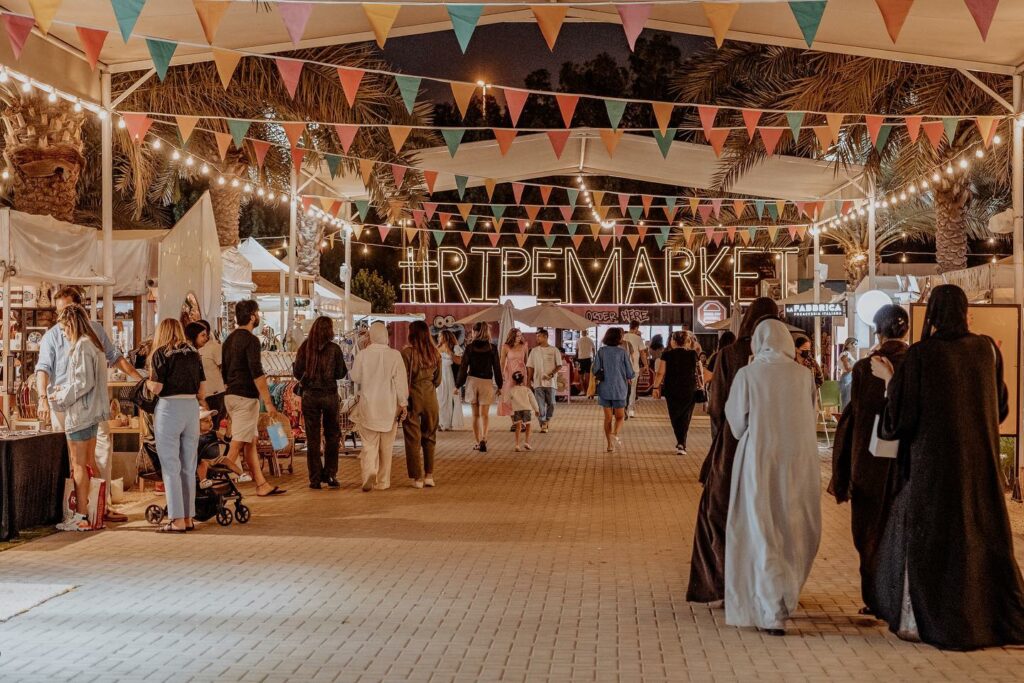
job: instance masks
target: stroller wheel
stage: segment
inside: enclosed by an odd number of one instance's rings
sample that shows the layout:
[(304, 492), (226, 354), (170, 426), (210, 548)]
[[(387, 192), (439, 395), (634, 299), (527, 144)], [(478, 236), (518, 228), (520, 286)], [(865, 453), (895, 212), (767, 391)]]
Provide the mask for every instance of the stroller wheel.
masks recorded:
[(244, 524), (250, 520), (250, 509), (243, 504), (239, 503), (235, 508), (234, 517), (239, 523)]
[(157, 525), (162, 521), (165, 515), (163, 509), (159, 506), (154, 504), (147, 507), (145, 511), (145, 518), (150, 524)]
[(233, 516), (231, 511), (227, 507), (222, 507), (217, 511), (216, 518), (218, 524), (222, 526), (229, 526), (233, 521)]

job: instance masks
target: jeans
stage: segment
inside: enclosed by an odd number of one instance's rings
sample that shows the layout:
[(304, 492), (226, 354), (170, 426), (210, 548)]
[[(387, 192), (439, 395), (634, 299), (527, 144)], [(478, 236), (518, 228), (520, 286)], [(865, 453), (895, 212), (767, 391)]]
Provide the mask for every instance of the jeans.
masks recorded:
[(157, 452), (161, 467), (169, 519), (189, 518), (195, 516), (196, 475), (199, 428), (199, 406), (194, 397), (182, 398), (161, 398), (157, 403), (154, 415), (154, 429)]
[(695, 404), (692, 393), (690, 396), (678, 397), (666, 397), (669, 416), (677, 444), (686, 447), (688, 432), (690, 425)]
[[(310, 484), (328, 481), (337, 477), (340, 442), (339, 407), (339, 398), (337, 392), (319, 392), (307, 391), (302, 395), (301, 402), (306, 434), (307, 466)], [(323, 458), (321, 462), (321, 429), (323, 433), (324, 449)]]
[(555, 389), (551, 387), (534, 387), (533, 391), (539, 407), (538, 418), (541, 424), (546, 424), (553, 418), (555, 406)]

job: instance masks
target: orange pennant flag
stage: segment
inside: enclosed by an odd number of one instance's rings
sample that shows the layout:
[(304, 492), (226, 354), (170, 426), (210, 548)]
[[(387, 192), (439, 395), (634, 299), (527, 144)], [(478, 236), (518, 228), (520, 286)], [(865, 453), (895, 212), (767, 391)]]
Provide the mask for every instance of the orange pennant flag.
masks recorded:
[(303, 122), (284, 122), (279, 125), (281, 125), (289, 142), (291, 147), (297, 147), (306, 129), (306, 124)]
[(603, 203), (603, 198), (605, 195), (605, 191), (594, 190), (592, 192), (593, 202), (595, 207), (601, 207)]
[(376, 39), (378, 46), (383, 49), (391, 29), (401, 8), (401, 5), (363, 4), (362, 7)]
[(786, 200), (776, 200), (777, 213), (780, 219), (784, 214), (787, 203)]
[(374, 167), (374, 161), (369, 159), (359, 159), (359, 172), (365, 186), (369, 187)]
[(515, 129), (493, 129), (493, 133), (497, 142), (501, 156), (506, 156), (511, 147), (513, 142), (516, 138), (517, 132)]
[(923, 118), (922, 116), (905, 116), (905, 122), (909, 139), (913, 144), (918, 138)]
[(838, 141), (845, 115), (840, 113), (830, 113), (826, 115), (826, 121), (831, 137), (831, 141), (834, 145)]
[(387, 126), (396, 154), (400, 153), (400, 152), (411, 132), (412, 128), (409, 126), (404, 126), (391, 125)]
[(703, 2), (702, 7), (715, 39), (716, 45), (720, 48), (723, 44), (734, 17), (739, 7), (739, 3), (735, 2)]
[(472, 239), (473, 233), (468, 231), (461, 231), (461, 235), (464, 245), (468, 247)]
[(215, 0), (193, 0), (194, 8), (202, 27), (205, 36), (208, 43), (212, 45), (214, 40), (222, 18), (232, 3)]
[(625, 236), (627, 242), (630, 246), (631, 249), (636, 250), (639, 240), (639, 235), (635, 234), (629, 234)]
[(701, 105), (697, 107), (700, 120), (705, 136), (708, 136), (712, 128), (713, 128), (718, 109), (718, 107), (712, 106)]
[(877, 139), (882, 126), (884, 122), (884, 116), (878, 115), (865, 115), (865, 122), (871, 143), (873, 145), (877, 144)]
[(435, 185), (438, 175), (438, 171), (428, 170), (423, 170), (422, 174), (429, 194), (433, 194)]
[(779, 229), (779, 226), (768, 226), (767, 231), (770, 242), (775, 243)]
[(193, 116), (177, 115), (175, 118), (178, 129), (183, 142), (187, 143), (191, 136), (194, 129), (199, 121), (199, 117)]
[(224, 89), (228, 88), (233, 76), (233, 74), (242, 56), (241, 53), (223, 49), (213, 48), (212, 53), (213, 58), (219, 76)]
[(884, 22), (888, 33), (893, 43), (896, 43), (906, 18), (913, 4), (914, 0), (875, 0)]
[(643, 212), (644, 216), (649, 216), (650, 209), (653, 204), (653, 196), (645, 194), (641, 196), (641, 203), (643, 208)]
[(992, 116), (980, 116), (976, 118), (976, 124), (986, 149), (990, 147), (993, 138), (995, 134), (998, 117)]
[(528, 236), (524, 234), (516, 234), (515, 238), (516, 242), (519, 247), (523, 247), (528, 238)]
[(624, 134), (624, 130), (600, 129), (599, 133), (608, 153), (610, 159), (613, 157), (616, 149)]
[(708, 136), (708, 141), (715, 152), (716, 157), (720, 157), (724, 147), (724, 145), (731, 130), (727, 128), (717, 128), (712, 130)]
[(831, 132), (828, 126), (812, 126), (812, 129), (815, 133), (818, 139), (821, 150), (823, 152), (827, 151), (831, 145)]
[(574, 235), (570, 238), (575, 248), (578, 250), (582, 244), (583, 240), (585, 239), (585, 235)]
[(341, 85), (349, 107), (353, 107), (356, 99), (359, 87), (364, 75), (364, 70), (360, 69), (338, 67), (337, 71)]
[(539, 188), (543, 204), (547, 205), (549, 202), (553, 187), (549, 185), (541, 185)]
[(557, 94), (556, 99), (566, 128), (571, 126), (572, 118), (579, 100), (579, 95), (571, 95)]
[(595, 238), (599, 235), (601, 228), (600, 224), (596, 223), (590, 223), (589, 227), (593, 237)]
[(741, 218), (745, 210), (746, 202), (743, 200), (738, 199), (733, 201), (733, 207), (734, 215), (737, 219)]
[(484, 178), (484, 185), (489, 202), (493, 197), (493, 193), (496, 186), (496, 181), (492, 178)]
[(214, 134), (216, 141), (220, 158), (222, 161), (226, 159), (226, 154), (232, 142), (232, 135), (229, 133), (216, 132)]
[(76, 29), (82, 48), (91, 69), (95, 70), (108, 32), (104, 30), (86, 28), (78, 26)]
[(564, 149), (571, 134), (571, 130), (553, 130), (546, 133), (548, 137), (555, 155), (557, 159), (561, 159)]
[(776, 148), (785, 130), (782, 128), (770, 128), (762, 127), (758, 129), (767, 154), (769, 156), (773, 155)]
[(670, 124), (671, 118), (674, 108), (674, 104), (670, 102), (652, 102), (651, 105), (657, 124), (662, 135), (665, 135)]
[(477, 88), (474, 83), (460, 82), (454, 81), (450, 83), (453, 96), (463, 118), (465, 118), (471, 100)]
[(144, 114), (132, 113), (122, 115), (122, 119), (125, 123), (126, 128), (132, 141), (137, 144), (143, 141), (154, 121)]
[(757, 110), (744, 109), (742, 112), (743, 119), (748, 133), (748, 140), (753, 141), (762, 113), (761, 111)]
[(531, 6), (535, 19), (549, 47), (552, 51), (567, 13), (568, 7), (564, 5), (550, 4), (552, 5), (539, 5)]
[(921, 126), (933, 148), (933, 149), (937, 150), (942, 140), (944, 132), (944, 126), (942, 121), (929, 121), (921, 124)]
[(456, 205), (459, 212), (463, 219), (468, 221), (473, 205), (472, 203), (460, 203)]

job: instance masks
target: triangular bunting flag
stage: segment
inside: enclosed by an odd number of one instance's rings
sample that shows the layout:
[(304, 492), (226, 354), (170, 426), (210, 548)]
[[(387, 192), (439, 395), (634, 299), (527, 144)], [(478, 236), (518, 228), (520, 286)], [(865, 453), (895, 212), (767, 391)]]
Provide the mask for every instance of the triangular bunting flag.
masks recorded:
[(645, 240), (648, 229), (647, 226), (637, 226), (637, 234), (640, 240)]
[(278, 3), (277, 7), (283, 23), (293, 45), (297, 46), (301, 41), (307, 24), (313, 9), (313, 2), (290, 2), (288, 3)]
[(187, 143), (191, 136), (194, 129), (199, 121), (199, 117), (194, 116), (176, 115), (175, 120), (183, 144)]
[(770, 226), (767, 228), (767, 232), (769, 239), (770, 243), (775, 243), (779, 229), (779, 226)]
[(676, 128), (670, 128), (664, 135), (657, 131), (652, 132), (663, 158), (667, 158), (670, 148), (675, 137), (676, 132)]
[(714, 215), (716, 219), (721, 217), (721, 210), (723, 201), (722, 198), (715, 198), (710, 201), (712, 206)]
[(609, 158), (613, 158), (616, 149), (623, 136), (625, 131), (623, 130), (600, 129), (599, 134), (605, 146), (609, 156)]
[(386, 127), (391, 138), (396, 154), (400, 153), (400, 152), (411, 132), (412, 128), (409, 126), (404, 126), (390, 125)]
[(519, 247), (523, 247), (523, 246), (529, 238), (525, 235), (521, 234), (517, 234), (515, 237), (516, 242)]
[(562, 154), (572, 131), (568, 130), (560, 131), (553, 130), (546, 132), (555, 155), (557, 159), (561, 159)]
[(369, 186), (374, 169), (374, 161), (369, 159), (359, 159), (358, 164), (361, 177), (365, 186)]
[(802, 0), (798, 2), (789, 1), (789, 6), (800, 29), (807, 46), (811, 47), (821, 22), (823, 13), (827, 4), (827, 0)]
[(122, 115), (122, 119), (125, 123), (126, 128), (132, 141), (137, 144), (143, 141), (154, 121), (144, 114), (132, 113), (127, 113)]
[(467, 113), (470, 102), (476, 90), (477, 86), (472, 83), (460, 82), (452, 81), (450, 87), (455, 101), (463, 118), (465, 118)]
[(553, 225), (553, 221), (541, 221), (542, 229), (544, 235), (550, 235), (552, 231)]
[(620, 211), (621, 215), (625, 216), (629, 205), (630, 195), (626, 193), (618, 193), (618, 204)]
[(336, 178), (341, 168), (342, 159), (339, 155), (326, 153), (324, 156), (332, 179)]
[(888, 33), (893, 43), (896, 43), (906, 18), (913, 4), (914, 0), (875, 0), (882, 17)]
[(583, 241), (584, 241), (585, 237), (584, 235), (575, 235), (571, 237), (574, 248), (578, 250), (581, 246)]
[(619, 124), (624, 113), (627, 102), (623, 100), (605, 99), (604, 101), (609, 122), (613, 129), (618, 129)]
[(865, 122), (871, 143), (875, 145), (877, 142), (879, 132), (883, 124), (885, 117), (880, 115), (865, 115)]
[(576, 235), (578, 228), (578, 223), (572, 222), (568, 222), (566, 225), (567, 231), (569, 235)]
[(145, 4), (146, 0), (111, 0), (112, 7), (124, 42), (127, 43), (130, 38), (138, 19)]
[(464, 198), (468, 181), (468, 176), (456, 175), (454, 177), (457, 189), (458, 194), (460, 199)]
[(497, 245), (500, 240), (501, 235), (498, 233), (488, 233), (487, 236), (489, 240), (492, 247), (497, 247)]
[(592, 234), (592, 237), (597, 238), (600, 232), (601, 228), (600, 224), (596, 223), (590, 223), (589, 227)]
[(777, 217), (781, 217), (784, 216), (786, 206), (787, 202), (786, 200), (776, 200), (775, 204), (777, 213)]
[(664, 134), (669, 126), (674, 108), (674, 104), (670, 102), (663, 102), (657, 101), (651, 103), (652, 110), (659, 129)]
[(579, 95), (556, 94), (556, 100), (564, 123), (567, 128), (571, 126), (572, 118), (579, 100)]
[(220, 159), (224, 161), (229, 148), (232, 142), (232, 136), (230, 133), (216, 132), (214, 134)]
[(721, 47), (734, 17), (739, 6), (739, 2), (702, 2), (701, 4), (707, 20), (714, 36), (717, 47)]
[(631, 51), (635, 51), (635, 43), (650, 16), (652, 9), (652, 4), (634, 3), (616, 5), (616, 7)]
[(48, 34), (50, 26), (61, 4), (62, 0), (29, 0), (29, 4), (37, 24), (44, 35)]
[(603, 250), (607, 251), (612, 237), (611, 235), (601, 235), (598, 240)]
[(653, 204), (653, 195), (641, 195), (641, 202), (643, 207), (643, 211), (645, 216), (649, 216), (650, 209)]
[(785, 129), (781, 128), (767, 128), (763, 127), (758, 129), (767, 154), (768, 156), (772, 156)]
[(529, 227), (529, 222), (525, 219), (516, 219), (517, 227), (520, 233), (525, 233)]
[(884, 124), (881, 128), (875, 142), (875, 148), (878, 153), (881, 154), (890, 136), (893, 126), (892, 124)]
[(381, 242), (386, 241), (389, 231), (390, 233), (391, 228), (385, 225), (378, 226)]
[(916, 142), (918, 138), (923, 118), (922, 116), (907, 116), (904, 117), (909, 138), (912, 143)]
[(244, 120), (227, 119), (227, 125), (236, 148), (240, 150), (243, 146), (245, 137), (251, 125), (251, 122)]
[(203, 30), (205, 36), (208, 43), (212, 45), (214, 41), (217, 31), (225, 13), (231, 5), (231, 3), (214, 0), (193, 0), (194, 8)]
[(422, 173), (426, 187), (427, 187), (428, 193), (433, 194), (438, 172), (431, 170), (423, 170)]
[(710, 217), (713, 207), (709, 204), (700, 204), (697, 208), (698, 213), (703, 223), (706, 223)]
[(719, 108), (715, 106), (709, 106), (701, 105), (697, 107), (700, 120), (705, 136), (708, 136), (713, 126)]
[(164, 81), (172, 57), (177, 47), (177, 43), (147, 38), (145, 41), (151, 58), (160, 81)]
[(451, 222), (452, 214), (447, 212), (438, 212), (440, 226), (447, 228), (452, 226), (450, 224)]
[(91, 69), (95, 70), (101, 52), (108, 33), (109, 32), (103, 30), (80, 27), (75, 27), (83, 50), (90, 65)]
[(483, 10), (483, 5), (460, 5), (446, 5), (447, 10), (458, 42), (463, 54), (465, 53)]
[(397, 84), (402, 98), (408, 112), (412, 115), (415, 105), (422, 79), (416, 76), (395, 75), (395, 80)]
[(472, 239), (472, 232), (466, 231), (461, 231), (461, 235), (464, 245), (468, 247)]
[(550, 50), (553, 51), (555, 43), (567, 13), (568, 7), (563, 5), (536, 5), (531, 7), (532, 12)]
[(291, 154), (293, 167), (297, 175), (301, 170), (304, 158), (307, 150), (300, 148), (293, 148), (290, 150)]
[(515, 202), (518, 205), (522, 203), (522, 195), (525, 185), (521, 183), (514, 182), (512, 185), (512, 189)]
[(937, 150), (941, 143), (944, 130), (944, 127), (942, 121), (930, 121), (921, 123), (921, 127), (925, 133), (934, 150)]
[[(353, 202), (356, 208), (360, 221), (365, 221), (368, 214), (370, 204), (369, 200), (359, 199), (361, 200), (354, 200)], [(382, 232), (382, 236), (387, 234)]]
[(567, 188), (566, 191), (568, 200), (571, 207), (575, 208), (577, 204), (578, 198), (580, 191), (575, 188)]
[(690, 209), (691, 216), (696, 217), (697, 215), (697, 208), (701, 200), (697, 197), (689, 197), (688, 202)]
[(980, 116), (976, 118), (976, 124), (986, 150), (990, 146), (998, 118), (993, 116)]
[(574, 212), (573, 207), (567, 206), (560, 206), (559, 209), (564, 221), (567, 222), (571, 220)]
[(359, 125), (347, 124), (335, 124), (335, 129), (344, 153), (348, 154), (359, 129)]
[[(472, 203), (458, 203), (456, 207), (459, 213), (462, 217), (464, 221), (468, 221), (473, 207)], [(469, 229), (473, 229), (472, 225)], [(475, 220), (474, 223), (475, 226)]]
[(493, 133), (497, 142), (501, 156), (506, 156), (512, 145), (518, 132), (514, 129), (493, 129)]
[(775, 202), (767, 204), (767, 208), (769, 216), (773, 220), (777, 220), (781, 214), (781, 211), (778, 202)]
[(790, 112), (786, 114), (787, 121), (794, 139), (794, 143), (798, 143), (801, 130), (805, 116), (805, 112)]
[(460, 128), (461, 129), (442, 129), (441, 133), (451, 157), (454, 158), (466, 131)]
[(396, 189), (401, 189), (405, 177), (408, 169), (405, 166), (396, 164), (390, 164), (390, 166)]
[(485, 178), (483, 184), (489, 201), (492, 199), (494, 190), (496, 186), (496, 181), (492, 178)]
[(762, 113), (760, 110), (744, 109), (742, 111), (742, 115), (748, 134), (748, 140), (753, 141)]
[(437, 245), (440, 246), (446, 234), (443, 230), (432, 230), (431, 232)]
[(370, 24), (378, 46), (383, 49), (388, 36), (401, 7), (400, 5), (363, 4), (362, 7)]
[(797, 226), (788, 226), (787, 230), (791, 241), (796, 241), (797, 237)]
[(438, 206), (437, 202), (423, 202), (422, 204), (425, 216), (427, 220), (432, 220), (437, 210)]
[(727, 239), (729, 242), (734, 243), (735, 241), (735, 237), (737, 228), (734, 226), (729, 226), (726, 231)]
[(630, 206), (626, 208), (629, 216), (634, 223), (638, 223), (641, 218), (643, 214), (643, 208), (640, 206)]
[(275, 62), (284, 83), (286, 89), (290, 96), (294, 98), (301, 74), (305, 62), (296, 60), (279, 58), (275, 58)]
[(954, 144), (960, 121), (957, 117), (943, 117), (942, 121), (947, 143), (950, 145)]
[(595, 190), (591, 192), (593, 199), (594, 206), (600, 208), (603, 203), (603, 198), (605, 195), (604, 191)]
[(528, 205), (525, 207), (525, 211), (528, 217), (531, 221), (535, 221), (539, 213), (540, 207), (539, 205)]
[(631, 233), (632, 234), (626, 235), (626, 240), (629, 245), (631, 249), (635, 251), (639, 242), (639, 235)]
[[(656, 234), (655, 239), (657, 244), (660, 249), (664, 249), (666, 245), (669, 234), (667, 229)], [(693, 238), (692, 228), (684, 228), (684, 238), (688, 247), (691, 243)]]
[(492, 214), (496, 220), (502, 220), (503, 218), (506, 207), (506, 205), (502, 204), (495, 204), (491, 206)]
[(258, 169), (261, 169), (264, 163), (267, 153), (272, 145), (268, 142), (259, 140), (250, 140), (253, 150)]
[(670, 223), (673, 221), (676, 213), (676, 207), (674, 206), (664, 205), (666, 206), (661, 207), (665, 215), (666, 220)]
[(831, 136), (831, 142), (834, 144), (838, 142), (844, 118), (844, 114), (840, 113), (828, 113), (826, 116), (827, 125)]
[(213, 48), (212, 53), (213, 58), (222, 86), (226, 91), (229, 86), (234, 73), (242, 56), (242, 53), (223, 49)]
[(357, 96), (359, 87), (364, 76), (365, 72), (361, 69), (338, 67), (337, 71), (348, 106), (353, 107)]
[(826, 152), (831, 146), (831, 132), (828, 126), (812, 126), (812, 129), (817, 137), (819, 143), (820, 149), (822, 153)]
[(306, 124), (303, 122), (288, 121), (280, 124), (289, 142), (291, 147), (297, 147), (306, 129)]
[(508, 88), (503, 89), (506, 103), (506, 107), (511, 119), (512, 125), (516, 126), (520, 117), (525, 104), (530, 94), (529, 91)]
[(737, 199), (732, 201), (734, 216), (738, 219), (742, 218), (746, 206), (746, 202), (741, 199)]
[[(407, 242), (412, 242), (416, 237), (418, 230), (414, 227), (404, 229), (405, 237)], [(392, 213), (396, 220), (401, 214), (394, 211), (395, 207), (392, 201)]]
[(983, 41), (987, 40), (987, 36), (996, 10), (1000, 0), (964, 0), (967, 7), (979, 30)]
[(540, 185), (539, 189), (542, 201), (544, 205), (547, 205), (549, 202), (553, 187), (549, 185)]
[(463, 216), (470, 231), (475, 231), (475, 227), (478, 221), (478, 216), (474, 215)]
[(764, 214), (765, 206), (765, 200), (758, 199), (754, 201), (755, 205), (755, 209), (758, 219), (762, 219)]
[(726, 128), (718, 128), (711, 130), (708, 136), (708, 141), (715, 152), (716, 157), (721, 157), (724, 146), (730, 132), (730, 129)]

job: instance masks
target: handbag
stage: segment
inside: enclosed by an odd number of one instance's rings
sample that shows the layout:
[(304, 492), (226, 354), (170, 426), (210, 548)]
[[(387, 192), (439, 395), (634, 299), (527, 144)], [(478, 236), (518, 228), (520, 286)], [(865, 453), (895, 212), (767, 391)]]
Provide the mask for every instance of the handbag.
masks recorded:
[(889, 440), (881, 439), (878, 435), (880, 416), (876, 415), (874, 421), (871, 438), (869, 444), (869, 451), (874, 457), (892, 459), (897, 457), (899, 442), (896, 440)]
[(138, 409), (150, 414), (154, 413), (159, 397), (152, 393), (146, 386), (147, 381), (145, 378), (138, 381), (134, 387), (130, 390), (129, 399)]
[(365, 409), (362, 403), (360, 395), (356, 395), (347, 399), (342, 403), (341, 413), (347, 414), (349, 419), (352, 423), (357, 425), (365, 423)]
[(597, 385), (598, 384), (605, 380), (605, 374), (603, 364), (601, 350), (599, 350), (597, 355), (596, 360), (600, 363), (601, 367), (594, 369), (592, 373), (592, 377)]
[(702, 365), (699, 359), (695, 367), (696, 388), (694, 392), (694, 403), (707, 403), (708, 397), (703, 377)]

